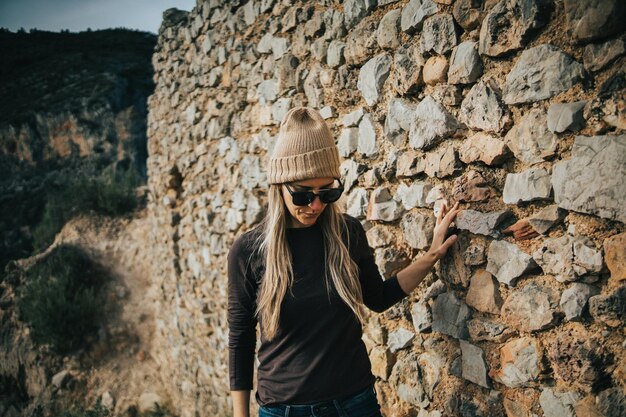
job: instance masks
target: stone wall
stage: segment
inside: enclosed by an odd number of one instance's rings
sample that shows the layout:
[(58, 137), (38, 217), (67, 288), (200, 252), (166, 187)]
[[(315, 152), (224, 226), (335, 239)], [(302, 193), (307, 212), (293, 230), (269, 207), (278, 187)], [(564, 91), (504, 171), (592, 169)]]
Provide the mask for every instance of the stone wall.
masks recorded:
[(269, 0), (244, 1), (200, 1), (191, 12), (166, 10), (154, 58), (156, 91), (149, 99), (148, 165), (155, 279), (162, 292), (157, 323), (158, 341), (153, 352), (183, 416), (229, 415), (226, 304), (226, 254), (235, 237), (261, 220), (266, 200), (266, 159), (273, 146), (282, 116), (294, 105), (317, 107), (337, 136), (347, 193), (340, 203), (350, 214), (363, 220), (382, 275), (388, 277), (428, 249), (436, 212), (444, 202), (460, 201), (466, 209), (456, 222), (460, 238), (445, 259), (411, 296), (382, 314), (371, 314), (364, 337), (371, 355), (380, 400), (385, 416), (523, 416), (624, 415), (625, 360), (624, 356), (626, 176), (624, 3), (618, 0), (486, 0), (375, 0), (298, 2)]

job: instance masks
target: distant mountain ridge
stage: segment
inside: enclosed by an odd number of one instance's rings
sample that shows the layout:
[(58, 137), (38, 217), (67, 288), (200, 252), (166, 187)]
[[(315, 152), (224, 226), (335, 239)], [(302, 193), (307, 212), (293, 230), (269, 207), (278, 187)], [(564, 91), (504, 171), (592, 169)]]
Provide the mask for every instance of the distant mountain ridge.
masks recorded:
[(41, 31), (26, 33), (0, 32), (0, 95), (3, 99), (0, 103), (0, 154), (35, 164), (46, 159), (74, 155), (83, 157), (98, 154), (107, 154), (114, 159), (130, 158), (143, 168), (146, 155), (145, 123), (147, 111), (147, 98), (154, 89), (151, 59), (157, 36), (150, 33), (120, 29), (110, 29), (75, 33), (60, 33)]

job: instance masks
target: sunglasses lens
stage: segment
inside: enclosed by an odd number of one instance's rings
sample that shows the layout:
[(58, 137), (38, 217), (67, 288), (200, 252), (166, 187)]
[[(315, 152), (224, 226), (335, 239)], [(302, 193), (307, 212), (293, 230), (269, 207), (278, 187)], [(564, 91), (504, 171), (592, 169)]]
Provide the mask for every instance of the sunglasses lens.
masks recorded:
[(344, 190), (340, 188), (338, 189), (329, 190), (321, 191), (320, 194), (320, 200), (324, 203), (329, 204), (327, 203), (332, 203), (338, 200), (340, 197), (343, 191)]
[(292, 196), (292, 200), (294, 205), (302, 206), (306, 206), (312, 202), (314, 197), (314, 193), (310, 192), (293, 192)]

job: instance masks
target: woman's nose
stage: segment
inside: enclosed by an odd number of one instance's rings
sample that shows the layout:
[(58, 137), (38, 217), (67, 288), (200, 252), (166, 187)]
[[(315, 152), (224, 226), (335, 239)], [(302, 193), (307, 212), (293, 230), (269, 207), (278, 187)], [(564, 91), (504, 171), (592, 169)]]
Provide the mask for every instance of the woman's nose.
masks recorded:
[(315, 195), (315, 197), (314, 199), (309, 205), (312, 209), (317, 210), (322, 208), (323, 206), (323, 202), (322, 204), (320, 197), (319, 199), (319, 195)]

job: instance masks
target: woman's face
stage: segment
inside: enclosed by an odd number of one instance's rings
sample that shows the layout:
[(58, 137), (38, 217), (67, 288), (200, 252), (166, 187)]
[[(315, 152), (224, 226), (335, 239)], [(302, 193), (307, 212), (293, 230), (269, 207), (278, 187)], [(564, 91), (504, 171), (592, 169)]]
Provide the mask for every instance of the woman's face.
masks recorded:
[[(290, 215), (288, 221), (288, 227), (308, 227), (314, 225), (319, 216), (325, 208), (327, 204), (322, 203), (319, 197), (316, 197), (313, 202), (306, 206), (298, 206), (293, 204), (292, 198), (286, 186), (284, 184), (281, 186), (283, 199)], [(329, 188), (333, 186), (335, 182), (334, 178), (330, 177), (322, 177), (318, 178), (308, 179), (289, 183), (292, 191), (316, 191), (323, 188)]]

